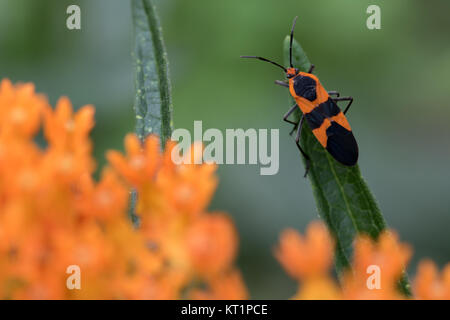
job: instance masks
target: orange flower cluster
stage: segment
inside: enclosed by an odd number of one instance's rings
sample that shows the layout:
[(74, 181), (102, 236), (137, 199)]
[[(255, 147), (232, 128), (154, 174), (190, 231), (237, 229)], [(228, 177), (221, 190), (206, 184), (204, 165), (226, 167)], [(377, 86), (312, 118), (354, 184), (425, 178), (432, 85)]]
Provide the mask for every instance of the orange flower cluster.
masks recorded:
[(144, 234), (149, 247), (158, 255), (163, 263), (163, 268), (153, 274), (153, 282), (161, 286), (153, 298), (169, 299), (180, 298), (223, 299), (247, 299), (247, 293), (239, 272), (231, 267), (237, 251), (237, 234), (232, 222), (226, 214), (218, 212), (209, 213), (205, 211), (217, 185), (217, 180), (214, 175), (216, 164), (196, 165), (193, 158), (195, 149), (199, 147), (194, 144), (189, 153), (184, 155), (186, 164), (175, 165), (172, 159), (172, 153), (177, 152), (174, 141), (167, 142), (164, 154), (160, 156), (158, 138), (154, 136), (149, 137), (142, 148), (136, 135), (128, 135), (125, 140), (126, 156), (112, 150), (106, 155), (112, 166), (138, 193), (138, 198), (136, 211), (140, 218), (140, 231)]
[[(305, 237), (290, 228), (281, 234), (279, 245), (275, 252), (276, 257), (289, 275), (296, 279), (299, 283), (299, 289), (293, 299), (371, 299), (406, 299), (398, 290), (398, 283), (411, 256), (413, 250), (407, 245), (399, 242), (398, 236), (393, 231), (384, 231), (376, 242), (366, 236), (360, 236), (355, 240), (353, 261), (351, 269), (341, 277), (339, 286), (329, 273), (333, 260), (333, 240), (325, 226), (319, 222), (313, 222), (307, 229)], [(413, 297), (417, 299), (450, 299), (450, 263), (446, 266), (440, 276), (435, 264), (429, 260), (419, 263), (419, 268), (413, 283)]]
[[(14, 84), (4, 79), (0, 84), (0, 299), (80, 299), (166, 299), (187, 298), (242, 299), (248, 296), (239, 272), (232, 267), (237, 248), (237, 234), (229, 217), (223, 213), (207, 213), (206, 208), (217, 185), (214, 165), (176, 165), (171, 161), (172, 143), (166, 145), (166, 152), (161, 155), (157, 137), (148, 137), (143, 147), (135, 135), (126, 136), (126, 156), (112, 150), (107, 156), (111, 165), (103, 169), (100, 182), (91, 178), (96, 166), (91, 154), (92, 144), (88, 135), (94, 124), (94, 107), (85, 105), (75, 114), (68, 98), (60, 98), (54, 111), (43, 96), (35, 93), (32, 84)], [(140, 217), (140, 228), (134, 228), (127, 214), (130, 186), (139, 191), (137, 212)], [(68, 286), (74, 265), (79, 267), (80, 290)], [(41, 129), (46, 145), (39, 147)]]
[[(149, 136), (143, 145), (135, 135), (128, 135), (125, 140), (126, 154), (111, 150), (107, 155), (110, 164), (103, 169), (100, 181), (95, 181), (92, 176), (95, 166), (89, 134), (94, 125), (94, 108), (86, 105), (74, 114), (69, 99), (61, 97), (53, 111), (44, 96), (35, 93), (32, 84), (14, 84), (4, 79), (0, 84), (0, 299), (243, 299), (249, 297), (241, 275), (233, 266), (238, 244), (237, 233), (231, 220), (224, 212), (207, 213), (207, 207), (216, 188), (215, 164), (195, 165), (194, 157), (201, 146), (194, 144), (189, 153), (182, 155), (187, 163), (175, 165), (171, 154), (177, 152), (174, 142), (168, 142), (162, 154), (157, 136)], [(352, 269), (341, 277), (340, 286), (329, 273), (333, 263), (334, 243), (323, 223), (315, 222), (308, 227), (305, 237), (291, 229), (284, 231), (275, 255), (287, 272), (301, 284), (294, 299), (403, 299), (396, 286), (411, 256), (411, 247), (399, 242), (397, 235), (390, 231), (382, 233), (376, 243), (364, 235), (356, 239)], [(420, 263), (413, 285), (414, 297), (418, 299), (450, 299), (450, 264), (440, 273), (432, 261)], [(134, 227), (128, 215), (131, 188), (138, 193), (136, 210), (140, 226)]]

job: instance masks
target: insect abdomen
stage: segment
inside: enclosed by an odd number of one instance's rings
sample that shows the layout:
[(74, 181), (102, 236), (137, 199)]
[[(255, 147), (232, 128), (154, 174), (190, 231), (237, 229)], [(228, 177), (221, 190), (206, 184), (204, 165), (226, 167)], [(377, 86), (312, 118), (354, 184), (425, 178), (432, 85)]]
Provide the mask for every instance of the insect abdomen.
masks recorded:
[(350, 126), (344, 114), (333, 100), (329, 96), (326, 101), (319, 104), (309, 112), (305, 113), (305, 117), (314, 135), (325, 149), (339, 162), (345, 165), (350, 166), (356, 164), (358, 157), (358, 147)]
[(358, 147), (355, 139), (353, 133), (340, 125), (336, 122), (332, 121), (330, 126), (326, 129), (327, 141), (326, 150), (339, 162), (343, 164), (348, 166), (352, 166), (356, 164), (358, 159)]

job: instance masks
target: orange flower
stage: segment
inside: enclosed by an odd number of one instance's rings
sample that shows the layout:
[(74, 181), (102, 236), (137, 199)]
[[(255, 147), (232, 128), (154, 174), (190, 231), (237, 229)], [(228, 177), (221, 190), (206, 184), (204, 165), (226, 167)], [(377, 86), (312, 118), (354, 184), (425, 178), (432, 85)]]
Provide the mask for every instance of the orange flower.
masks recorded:
[(35, 169), (41, 166), (42, 162), (42, 153), (36, 146), (28, 142), (0, 138), (0, 173), (1, 177), (0, 182), (0, 187), (6, 197), (15, 196), (21, 194), (29, 196), (38, 192), (42, 185), (42, 179), (44, 178), (41, 171)]
[(134, 187), (139, 189), (149, 183), (153, 182), (155, 175), (160, 163), (159, 146), (158, 137), (152, 135), (147, 138), (143, 146), (136, 135), (132, 134), (128, 134), (125, 139), (126, 157), (116, 151), (109, 151), (107, 154), (107, 159), (116, 170)]
[(53, 253), (53, 260), (49, 260), (49, 268), (53, 268), (57, 271), (64, 272), (69, 265), (76, 265), (80, 267), (83, 272), (83, 276), (88, 275), (98, 275), (110, 265), (108, 265), (113, 256), (114, 248), (104, 235), (99, 225), (94, 222), (84, 224), (76, 234), (72, 233), (67, 234), (67, 229), (55, 230), (49, 235), (52, 237), (51, 242), (52, 247), (48, 249)]
[[(281, 237), (280, 245), (275, 254), (277, 258), (289, 274), (300, 282), (300, 288), (293, 299), (401, 299), (406, 298), (399, 292), (398, 284), (404, 269), (411, 256), (411, 250), (409, 246), (399, 242), (397, 235), (391, 231), (386, 231), (380, 234), (378, 242), (364, 235), (358, 235), (355, 241), (354, 256), (351, 268), (341, 277), (341, 286), (339, 287), (329, 274), (331, 264), (333, 245), (330, 237), (323, 223), (314, 222), (308, 227), (306, 237), (303, 237), (295, 231), (290, 229), (284, 231)], [(445, 291), (446, 280), (440, 281), (432, 267), (428, 266), (416, 285), (417, 290), (421, 290), (424, 296), (430, 296), (434, 289), (441, 293)], [(426, 284), (433, 283), (433, 278), (438, 287), (428, 286)], [(448, 279), (446, 274), (442, 279)]]
[(204, 215), (192, 224), (189, 228), (186, 234), (186, 249), (195, 270), (200, 273), (209, 275), (217, 273), (223, 270), (230, 265), (235, 256), (237, 248), (237, 239), (236, 232), (230, 219), (224, 214), (215, 213), (215, 214)]
[(80, 210), (80, 214), (81, 214), (87, 217), (92, 216), (98, 218), (103, 221), (107, 221), (113, 218), (119, 218), (127, 209), (129, 192), (118, 178), (115, 172), (114, 172), (109, 168), (105, 168), (100, 181), (97, 185), (90, 175), (84, 175), (80, 180), (80, 192), (77, 196), (79, 199), (76, 204)]
[(0, 135), (7, 135), (11, 138), (28, 138), (37, 133), (40, 123), (43, 110), (47, 107), (47, 101), (44, 96), (35, 94), (34, 89), (34, 85), (30, 83), (13, 86), (11, 82), (7, 79), (3, 79), (0, 84)]
[(89, 105), (84, 106), (75, 114), (73, 114), (72, 104), (67, 97), (63, 97), (58, 100), (55, 111), (48, 107), (45, 110), (44, 133), (50, 147), (59, 150), (63, 150), (80, 153), (89, 153), (91, 150), (91, 143), (89, 139), (89, 134), (94, 125), (93, 117), (95, 112), (93, 106)]
[(399, 242), (398, 235), (392, 231), (384, 231), (379, 237), (378, 241), (375, 242), (366, 236), (360, 236), (355, 243), (354, 261), (353, 266), (355, 273), (365, 274), (369, 265), (378, 265), (383, 271), (383, 281), (390, 282), (399, 278), (402, 272), (409, 261), (412, 254), (412, 251), (409, 245)]
[(275, 253), (276, 257), (290, 276), (301, 282), (298, 292), (293, 298), (305, 300), (310, 299), (320, 299), (327, 300), (340, 298), (340, 291), (336, 283), (328, 274), (333, 258), (333, 241), (326, 228), (321, 222), (313, 222), (308, 226), (305, 238), (296, 231), (292, 229), (288, 229), (283, 232), (280, 238), (280, 244)]
[(188, 153), (184, 157), (184, 162), (187, 158), (189, 163), (185, 164), (175, 165), (171, 159), (175, 146), (174, 142), (170, 141), (167, 145), (164, 155), (164, 164), (157, 178), (157, 185), (162, 190), (165, 203), (169, 204), (171, 210), (185, 214), (189, 218), (194, 218), (198, 215), (203, 212), (209, 203), (217, 185), (217, 178), (213, 175), (218, 166), (210, 164), (195, 165), (194, 155), (202, 154), (202, 145), (198, 143), (194, 143)]
[(450, 264), (446, 265), (440, 274), (434, 262), (429, 260), (425, 260), (419, 264), (414, 283), (414, 292), (417, 299), (436, 300), (450, 300)]
[[(344, 290), (345, 298), (350, 299), (398, 299), (402, 298), (399, 293), (397, 287), (397, 282), (400, 278), (405, 267), (410, 259), (412, 252), (411, 248), (407, 245), (399, 242), (397, 234), (391, 231), (385, 231), (379, 237), (378, 241), (374, 241), (367, 236), (359, 236), (355, 243), (353, 266), (352, 271), (347, 274), (344, 279)], [(374, 283), (370, 285), (371, 275), (373, 275)]]
[(319, 277), (327, 273), (333, 261), (333, 242), (325, 226), (321, 223), (317, 222), (313, 222), (308, 226), (305, 238), (296, 231), (292, 229), (288, 229), (283, 232), (280, 238), (280, 243), (279, 247), (275, 252), (275, 256), (285, 269), (289, 275), (298, 280), (308, 277)]
[(46, 179), (56, 179), (64, 184), (77, 181), (83, 174), (91, 174), (95, 167), (95, 163), (91, 156), (91, 152), (92, 144), (89, 138), (89, 133), (94, 125), (94, 108), (89, 105), (83, 107), (74, 115), (70, 101), (64, 97), (57, 102), (56, 110), (54, 111), (49, 107), (45, 109), (44, 133), (49, 145), (48, 150), (44, 156), (43, 171), (46, 175)]

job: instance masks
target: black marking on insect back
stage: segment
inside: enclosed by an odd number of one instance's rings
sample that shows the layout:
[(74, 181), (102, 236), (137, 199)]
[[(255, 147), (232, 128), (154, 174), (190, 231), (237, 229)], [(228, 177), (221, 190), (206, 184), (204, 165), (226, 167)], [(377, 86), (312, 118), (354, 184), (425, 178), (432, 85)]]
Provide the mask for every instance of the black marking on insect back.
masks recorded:
[(305, 117), (307, 121), (309, 126), (310, 126), (311, 130), (313, 130), (320, 127), (322, 124), (325, 118), (324, 114), (320, 112), (319, 111), (317, 107), (310, 112), (305, 114)]
[(320, 104), (310, 112), (304, 115), (306, 118), (311, 129), (312, 130), (319, 128), (322, 124), (325, 118), (329, 118), (333, 117), (337, 115), (341, 112), (340, 108), (337, 105), (330, 97), (328, 100)]
[(303, 76), (299, 75), (292, 80), (294, 81), (293, 86), (294, 90), (297, 95), (306, 99), (310, 101), (314, 101), (317, 97), (316, 92), (316, 84), (315, 80), (307, 76)]
[(325, 116), (325, 117), (330, 118), (339, 114), (341, 111), (340, 109), (334, 101), (330, 98), (328, 98), (328, 100), (318, 105), (315, 110), (316, 110)]
[(336, 160), (344, 165), (349, 166), (355, 165), (358, 159), (358, 147), (355, 139), (352, 132), (347, 130), (336, 122), (332, 121), (331, 126), (327, 128), (326, 133), (328, 137), (327, 141), (327, 145), (326, 149)]

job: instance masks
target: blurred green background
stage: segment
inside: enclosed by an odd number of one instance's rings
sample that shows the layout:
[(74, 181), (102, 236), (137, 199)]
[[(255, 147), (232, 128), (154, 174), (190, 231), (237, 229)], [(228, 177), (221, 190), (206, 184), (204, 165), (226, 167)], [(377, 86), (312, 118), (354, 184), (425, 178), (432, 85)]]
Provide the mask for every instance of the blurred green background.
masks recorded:
[[(210, 209), (228, 211), (235, 220), (241, 238), (238, 262), (253, 298), (288, 298), (296, 291), (296, 283), (287, 277), (273, 257), (273, 248), (281, 231), (290, 226), (303, 231), (308, 222), (318, 217), (308, 180), (301, 178), (304, 170), (292, 138), (287, 135), (291, 127), (280, 119), (289, 106), (286, 89), (273, 85), (273, 80), (284, 78), (279, 69), (256, 61), (244, 61), (238, 58), (242, 54), (263, 56), (282, 62), (282, 41), (289, 31), (294, 16), (299, 15), (296, 34), (326, 88), (354, 97), (355, 101), (348, 116), (360, 146), (359, 166), (376, 197), (389, 225), (400, 233), (401, 239), (414, 245), (415, 255), (408, 272), (413, 273), (418, 259), (430, 257), (441, 265), (450, 260), (450, 108), (450, 37), (450, 1), (354, 1), (246, 0), (208, 1), (161, 0), (157, 2), (169, 57), (173, 91), (175, 126), (193, 130), (193, 120), (203, 120), (203, 128), (280, 128), (280, 170), (276, 176), (260, 176), (257, 165), (222, 165), (218, 172), (220, 184)], [(96, 105), (95, 154), (101, 166), (104, 162), (104, 152), (111, 148), (122, 148), (123, 136), (134, 128), (133, 102), (132, 25), (129, 1), (119, 0), (71, 1), (61, 0), (0, 0), (0, 78), (35, 82), (38, 91), (46, 93), (53, 105), (61, 95), (68, 95), (76, 107), (90, 103)], [(66, 28), (66, 7), (74, 2), (81, 7), (82, 31), (71, 31)], [(368, 30), (366, 9), (371, 3), (381, 6), (382, 30)]]

